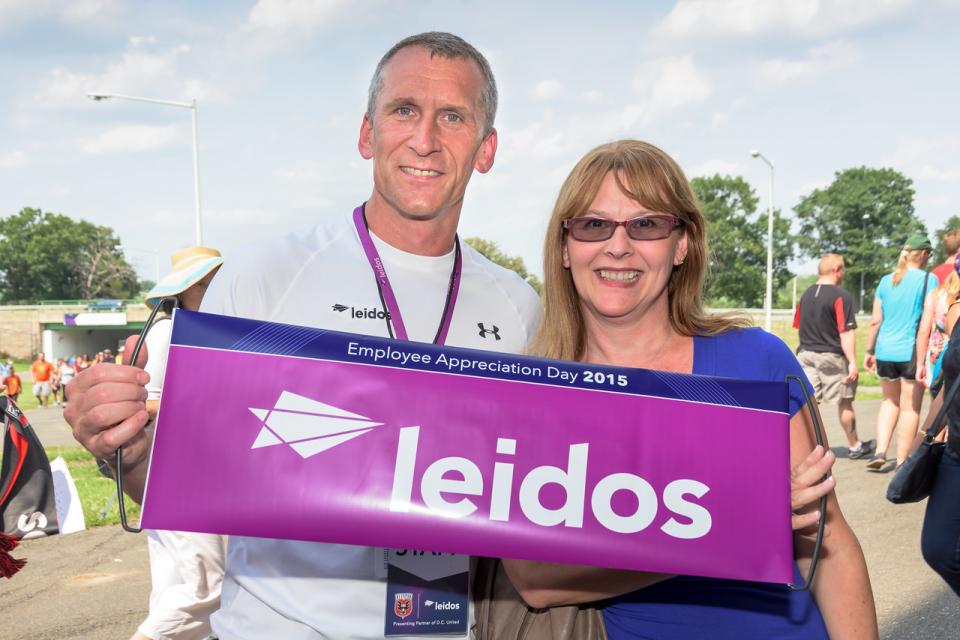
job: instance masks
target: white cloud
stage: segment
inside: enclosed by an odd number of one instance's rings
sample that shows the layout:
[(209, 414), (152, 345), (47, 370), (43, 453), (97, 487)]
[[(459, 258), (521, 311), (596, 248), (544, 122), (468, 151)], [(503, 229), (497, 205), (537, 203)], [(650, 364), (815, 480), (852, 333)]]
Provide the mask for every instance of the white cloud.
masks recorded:
[(633, 88), (641, 99), (641, 103), (629, 104), (624, 107), (621, 118), (624, 129), (651, 122), (665, 111), (705, 100), (712, 92), (711, 84), (701, 70), (696, 66), (691, 55), (668, 57), (641, 64), (633, 77)]
[(345, 21), (379, 14), (379, 1), (370, 0), (365, 3), (351, 3), (347, 0), (258, 0), (249, 13), (246, 21), (240, 29), (230, 37), (231, 48), (247, 57), (265, 54), (288, 46), (294, 38), (307, 36), (318, 30), (341, 24)]
[(51, 71), (46, 86), (28, 101), (27, 108), (80, 108), (92, 104), (84, 98), (88, 92), (105, 92), (185, 101), (194, 96), (201, 102), (216, 102), (225, 100), (225, 94), (209, 82), (194, 78), (185, 78), (180, 68), (182, 58), (191, 52), (189, 45), (182, 44), (159, 53), (150, 52), (140, 47), (149, 40), (142, 40), (123, 53), (118, 61), (111, 63), (102, 73), (81, 73), (63, 68), (56, 68)]
[(598, 90), (589, 90), (579, 94), (582, 101), (590, 105), (600, 105), (605, 99), (604, 94)]
[(292, 182), (305, 183), (312, 183), (320, 180), (328, 176), (322, 169), (318, 163), (310, 163), (292, 167), (283, 167), (275, 170), (275, 175), (280, 179)]
[(82, 146), (85, 153), (92, 154), (119, 153), (153, 151), (173, 146), (182, 138), (176, 125), (159, 126), (137, 125), (115, 127), (106, 131), (93, 140), (89, 141)]
[(308, 29), (328, 23), (350, 4), (345, 0), (259, 0), (250, 11), (247, 23), (251, 28), (278, 31)]
[(957, 165), (957, 158), (960, 154), (960, 136), (946, 136), (931, 139), (914, 137), (906, 137), (899, 139), (895, 150), (888, 156), (882, 159), (882, 165), (891, 166), (903, 172), (909, 177), (914, 179), (949, 182), (960, 180), (960, 169)]
[(551, 79), (545, 79), (535, 85), (531, 92), (531, 96), (536, 100), (543, 101), (547, 101), (555, 99), (561, 94), (563, 87), (559, 81)]
[(951, 182), (960, 180), (960, 168), (954, 168), (944, 169), (928, 165), (923, 165), (917, 169), (915, 173), (911, 176), (918, 179)]
[(157, 38), (154, 36), (143, 36), (135, 35), (129, 37), (129, 42), (132, 47), (137, 48), (143, 45), (153, 45), (157, 43)]
[(0, 28), (26, 21), (53, 17), (67, 23), (78, 23), (94, 20), (98, 21), (120, 9), (123, 4), (122, 0), (72, 0), (68, 2), (60, 2), (53, 0), (0, 0)]
[(20, 150), (18, 150), (0, 153), (0, 170), (11, 169), (17, 168), (21, 166), (25, 163), (25, 156)]
[(760, 75), (763, 80), (770, 83), (781, 84), (814, 77), (825, 71), (834, 71), (849, 67), (859, 59), (859, 50), (849, 42), (837, 41), (810, 49), (808, 58), (797, 60), (773, 59), (763, 62), (760, 67)]
[(656, 31), (667, 36), (678, 37), (729, 36), (746, 36), (776, 31), (822, 35), (842, 32), (887, 21), (897, 17), (907, 9), (912, 0), (679, 0), (672, 10), (656, 27)]
[(724, 175), (739, 175), (743, 173), (743, 164), (721, 160), (708, 160), (685, 170), (688, 178), (703, 176), (712, 176), (717, 174)]

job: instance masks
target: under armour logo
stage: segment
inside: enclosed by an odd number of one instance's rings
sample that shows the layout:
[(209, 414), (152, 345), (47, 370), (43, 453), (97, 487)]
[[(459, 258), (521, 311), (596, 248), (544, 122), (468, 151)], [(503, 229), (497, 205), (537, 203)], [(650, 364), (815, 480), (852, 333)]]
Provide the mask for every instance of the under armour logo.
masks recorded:
[(485, 339), (487, 336), (487, 334), (492, 334), (497, 341), (501, 340), (501, 336), (499, 334), (499, 328), (495, 325), (492, 326), (492, 329), (486, 329), (482, 322), (476, 324), (480, 328), (479, 335), (480, 337)]
[(348, 309), (349, 308), (345, 305), (339, 304), (334, 304), (332, 308), (333, 310), (338, 312), (342, 312)]

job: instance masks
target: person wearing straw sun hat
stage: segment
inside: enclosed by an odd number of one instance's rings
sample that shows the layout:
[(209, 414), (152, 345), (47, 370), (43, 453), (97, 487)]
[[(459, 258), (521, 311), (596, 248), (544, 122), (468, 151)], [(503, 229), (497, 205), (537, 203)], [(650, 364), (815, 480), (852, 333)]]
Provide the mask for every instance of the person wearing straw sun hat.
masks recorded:
[[(225, 554), (225, 538), (218, 535), (148, 530), (148, 548), (150, 560), (152, 587), (147, 618), (140, 625), (130, 640), (180, 638), (195, 639), (206, 638), (211, 633), (210, 616), (219, 606)], [(172, 256), (173, 270), (147, 293), (146, 302), (151, 308), (165, 297), (177, 297), (181, 309), (197, 311), (208, 286), (223, 262), (220, 252), (205, 246), (191, 246), (176, 251)], [(168, 314), (156, 321), (147, 334), (146, 343), (148, 358), (145, 369), (151, 375), (147, 387), (147, 409), (152, 419), (156, 414), (161, 394), (172, 325), (169, 315), (173, 305), (168, 303), (164, 311)]]
[(146, 298), (146, 304), (152, 308), (162, 297), (179, 296), (186, 292), (193, 286), (205, 280), (212, 280), (212, 276), (223, 262), (220, 252), (212, 248), (201, 246), (191, 246), (176, 251), (172, 256), (173, 270), (167, 275), (148, 292)]

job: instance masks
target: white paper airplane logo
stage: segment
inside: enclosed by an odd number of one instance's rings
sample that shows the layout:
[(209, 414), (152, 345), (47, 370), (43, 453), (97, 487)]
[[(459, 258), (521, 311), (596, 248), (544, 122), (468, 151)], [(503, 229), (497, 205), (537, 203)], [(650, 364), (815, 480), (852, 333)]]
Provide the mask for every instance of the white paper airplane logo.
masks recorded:
[(371, 422), (368, 418), (283, 390), (273, 409), (248, 408), (264, 424), (251, 448), (252, 449), (282, 444), (287, 444), (303, 458), (307, 458), (364, 434), (384, 423)]

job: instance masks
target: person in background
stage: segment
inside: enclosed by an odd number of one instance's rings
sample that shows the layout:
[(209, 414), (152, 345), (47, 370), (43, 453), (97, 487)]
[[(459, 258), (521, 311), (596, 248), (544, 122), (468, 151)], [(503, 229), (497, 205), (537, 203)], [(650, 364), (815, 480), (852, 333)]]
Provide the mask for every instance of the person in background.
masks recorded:
[[(675, 161), (659, 148), (639, 140), (622, 140), (595, 148), (579, 161), (562, 186), (548, 228), (544, 251), (544, 317), (528, 351), (535, 355), (597, 364), (780, 382), (789, 374), (806, 380), (797, 359), (780, 339), (748, 324), (740, 317), (707, 313), (703, 307), (703, 286), (708, 264), (706, 224), (687, 179)], [(839, 509), (832, 478), (813, 487), (829, 495), (826, 519), (831, 529), (811, 592), (797, 593), (783, 585), (660, 574), (503, 559), (507, 575), (527, 603), (535, 609), (600, 601), (609, 640), (659, 640), (767, 638), (809, 640), (818, 638), (873, 639), (879, 635), (871, 588), (861, 547)], [(798, 384), (790, 383), (790, 464), (795, 470), (811, 463), (818, 480), (833, 463), (833, 454), (814, 445), (812, 418)], [(795, 581), (811, 561), (810, 540), (800, 531), (818, 520), (815, 501), (797, 499), (794, 495)]]
[[(211, 634), (210, 615), (219, 608), (224, 568), (226, 538), (211, 534), (148, 530), (148, 549), (150, 560), (152, 586), (147, 617), (130, 640), (201, 640)], [(173, 270), (147, 294), (146, 303), (151, 308), (163, 298), (176, 296), (181, 309), (197, 311), (210, 283), (223, 262), (220, 252), (204, 246), (191, 246), (175, 252), (172, 257)], [(151, 376), (147, 387), (147, 412), (155, 419), (161, 398), (172, 327), (171, 317), (172, 304), (168, 303), (165, 308), (166, 315), (156, 320), (147, 334), (146, 343), (148, 357), (145, 369)], [(111, 356), (105, 362), (112, 362)]]
[(853, 407), (859, 374), (858, 363), (856, 356), (855, 333), (857, 327), (852, 296), (841, 286), (845, 272), (844, 257), (829, 252), (822, 257), (819, 264), (817, 281), (804, 292), (797, 307), (793, 327), (799, 330), (799, 344), (797, 358), (814, 388), (817, 401), (822, 404), (837, 404), (840, 423), (848, 441), (848, 456), (852, 459), (860, 459), (870, 454), (875, 448), (875, 440), (863, 442), (858, 437), (855, 412)]
[(947, 329), (947, 312), (960, 295), (960, 277), (955, 269), (957, 262), (948, 265), (950, 270), (941, 277), (937, 272), (944, 264), (931, 272), (937, 276), (940, 285), (927, 300), (917, 333), (916, 359), (917, 365), (916, 380), (929, 388), (934, 397), (938, 394), (942, 386), (941, 367), (941, 358), (945, 352), (950, 334)]
[(58, 358), (53, 363), (53, 367), (50, 378), (51, 394), (55, 406), (61, 406), (61, 384), (60, 367), (62, 363), (62, 359)]
[(51, 393), (51, 387), (50, 380), (53, 371), (53, 367), (50, 362), (46, 361), (44, 352), (40, 352), (31, 366), (31, 373), (33, 385), (33, 394), (37, 399), (39, 407), (48, 407)]
[(59, 371), (63, 397), (63, 406), (66, 407), (68, 401), (67, 390), (67, 386), (76, 374), (76, 370), (73, 364), (73, 358), (71, 358), (62, 360)]
[(957, 255), (960, 251), (960, 230), (950, 230), (945, 233), (943, 238), (942, 245), (946, 258), (944, 262), (930, 270), (937, 278), (939, 283), (943, 284), (949, 275), (954, 271)]
[(22, 379), (16, 374), (14, 364), (9, 364), (9, 373), (3, 378), (2, 382), (6, 395), (11, 398), (14, 402), (17, 402), (22, 388)]
[[(947, 444), (937, 469), (933, 487), (927, 502), (921, 535), (921, 550), (924, 559), (933, 570), (937, 572), (954, 592), (960, 596), (960, 508), (960, 406), (960, 402), (955, 397), (947, 411), (947, 427), (940, 435), (946, 434)], [(960, 306), (955, 299), (946, 313), (945, 328), (950, 339), (946, 345), (942, 362), (944, 388), (949, 388), (960, 374), (960, 338), (952, 333), (958, 330), (960, 315)], [(941, 393), (932, 401), (923, 430), (927, 430), (942, 406), (945, 394)], [(953, 276), (958, 274), (954, 269)]]
[(881, 279), (875, 295), (864, 360), (864, 368), (880, 377), (883, 396), (877, 419), (877, 453), (866, 465), (869, 471), (879, 471), (887, 465), (887, 450), (899, 421), (900, 430), (898, 434), (896, 449), (896, 466), (901, 465), (911, 447), (917, 431), (924, 388), (916, 379), (917, 372), (916, 349), (918, 331), (922, 313), (926, 303), (939, 285), (937, 278), (924, 270), (932, 251), (932, 245), (924, 234), (914, 234), (908, 237), (899, 257), (896, 270)]

